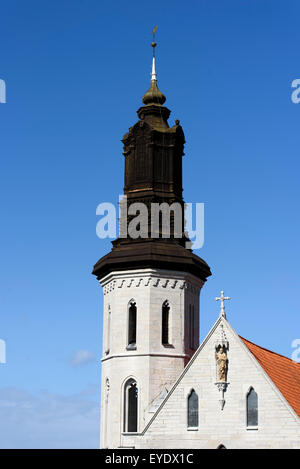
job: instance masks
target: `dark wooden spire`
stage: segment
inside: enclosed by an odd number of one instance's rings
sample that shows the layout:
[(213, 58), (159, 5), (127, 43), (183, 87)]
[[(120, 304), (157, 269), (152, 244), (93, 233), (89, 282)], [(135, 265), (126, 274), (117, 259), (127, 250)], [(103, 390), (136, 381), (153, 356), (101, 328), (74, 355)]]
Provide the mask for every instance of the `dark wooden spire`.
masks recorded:
[[(137, 112), (140, 119), (123, 138), (125, 162), (125, 170), (124, 193), (127, 197), (128, 203), (142, 202), (147, 205), (150, 217), (151, 203), (166, 203), (170, 205), (177, 201), (184, 210), (184, 203), (182, 197), (182, 159), (185, 140), (183, 131), (178, 121), (171, 129), (168, 124), (169, 110), (160, 104), (151, 102), (140, 108)], [(182, 239), (177, 243), (184, 244), (184, 227), (182, 223)], [(149, 227), (151, 222), (149, 218)]]
[[(168, 119), (171, 111), (164, 105), (166, 97), (158, 90), (155, 67), (155, 57), (153, 57), (152, 77), (150, 88), (143, 97), (143, 105), (137, 111), (139, 120), (123, 137), (125, 164), (124, 193), (127, 199), (127, 209), (134, 203), (141, 202), (148, 208), (148, 218), (147, 237), (131, 238), (130, 235), (126, 237), (120, 237), (113, 242), (113, 248), (110, 253), (98, 261), (94, 268), (93, 273), (100, 279), (112, 270), (127, 270), (131, 268), (141, 268), (152, 267), (187, 271), (205, 280), (211, 273), (208, 265), (190, 250), (185, 248), (187, 240), (184, 228), (184, 216), (183, 214), (179, 232), (178, 227), (174, 228), (174, 215), (171, 211), (170, 227), (171, 231), (169, 238), (164, 237), (161, 224), (155, 237), (151, 234), (151, 205), (166, 203), (170, 206), (175, 202), (180, 205), (184, 215), (184, 203), (182, 195), (182, 162), (185, 140), (183, 131), (178, 120), (173, 126), (169, 128)], [(123, 210), (121, 217), (120, 225), (129, 224), (133, 216), (128, 217)]]

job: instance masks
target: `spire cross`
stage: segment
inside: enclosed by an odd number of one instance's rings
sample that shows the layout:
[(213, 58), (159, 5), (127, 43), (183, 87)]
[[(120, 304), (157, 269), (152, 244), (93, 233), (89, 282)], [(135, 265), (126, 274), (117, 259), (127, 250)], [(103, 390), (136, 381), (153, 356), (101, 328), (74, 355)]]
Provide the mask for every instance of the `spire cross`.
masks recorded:
[(152, 68), (151, 81), (157, 81), (157, 76), (155, 66), (155, 48), (157, 44), (156, 45), (155, 38), (155, 34), (158, 28), (158, 26), (155, 26), (152, 31), (153, 37), (153, 41), (151, 45), (153, 49), (153, 53)]
[(224, 300), (228, 300), (232, 299), (229, 297), (225, 297), (224, 295), (224, 291), (221, 291), (221, 293), (220, 297), (215, 297), (216, 301), (220, 300), (221, 306), (220, 316), (226, 318), (225, 309), (225, 308)]

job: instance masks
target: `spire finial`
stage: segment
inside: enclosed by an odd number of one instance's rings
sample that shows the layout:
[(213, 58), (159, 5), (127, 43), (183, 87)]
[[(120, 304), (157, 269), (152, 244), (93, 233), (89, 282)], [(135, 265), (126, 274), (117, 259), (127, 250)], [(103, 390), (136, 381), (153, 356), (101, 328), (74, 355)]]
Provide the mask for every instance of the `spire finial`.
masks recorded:
[(155, 38), (155, 34), (158, 28), (157, 24), (155, 27), (154, 25), (152, 32), (153, 36), (153, 40), (151, 45), (153, 49), (153, 53), (152, 68), (151, 81), (157, 81), (157, 77), (155, 65), (155, 48), (157, 44), (156, 45)]
[(228, 300), (232, 299), (229, 297), (225, 297), (224, 295), (224, 291), (221, 291), (221, 293), (220, 297), (215, 297), (216, 301), (220, 300), (221, 305), (220, 316), (220, 317), (224, 317), (226, 319), (225, 307), (224, 300)]
[(142, 99), (143, 103), (146, 105), (159, 105), (159, 106), (163, 105), (166, 100), (166, 97), (160, 91), (157, 86), (157, 77), (155, 65), (155, 48), (157, 44), (156, 45), (155, 38), (155, 34), (159, 26), (155, 26), (152, 31), (153, 37), (153, 41), (151, 44), (153, 51), (152, 69), (150, 89), (146, 92)]

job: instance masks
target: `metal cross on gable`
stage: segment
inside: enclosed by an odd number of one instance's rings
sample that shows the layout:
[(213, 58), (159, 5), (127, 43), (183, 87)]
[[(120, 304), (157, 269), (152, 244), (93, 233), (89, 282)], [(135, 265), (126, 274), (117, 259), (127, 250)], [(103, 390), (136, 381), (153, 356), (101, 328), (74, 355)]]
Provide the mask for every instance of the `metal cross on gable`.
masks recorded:
[(220, 297), (215, 297), (216, 301), (220, 301), (221, 305), (220, 316), (226, 318), (225, 307), (224, 301), (226, 300), (230, 300), (232, 298), (228, 297), (226, 297), (224, 296), (224, 292), (222, 289)]

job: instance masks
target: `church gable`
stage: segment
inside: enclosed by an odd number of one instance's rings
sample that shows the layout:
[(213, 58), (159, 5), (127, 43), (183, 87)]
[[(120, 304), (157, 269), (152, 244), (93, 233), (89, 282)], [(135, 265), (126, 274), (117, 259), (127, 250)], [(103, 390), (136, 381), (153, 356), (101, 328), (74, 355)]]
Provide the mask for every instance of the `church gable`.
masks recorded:
[(228, 448), (259, 447), (263, 448), (288, 447), (299, 447), (300, 435), (299, 418), (279, 391), (246, 345), (233, 330), (225, 319), (220, 318), (216, 323), (183, 372), (153, 417), (140, 435), (133, 442), (136, 447), (168, 448), (181, 447), (216, 448), (221, 444)]

